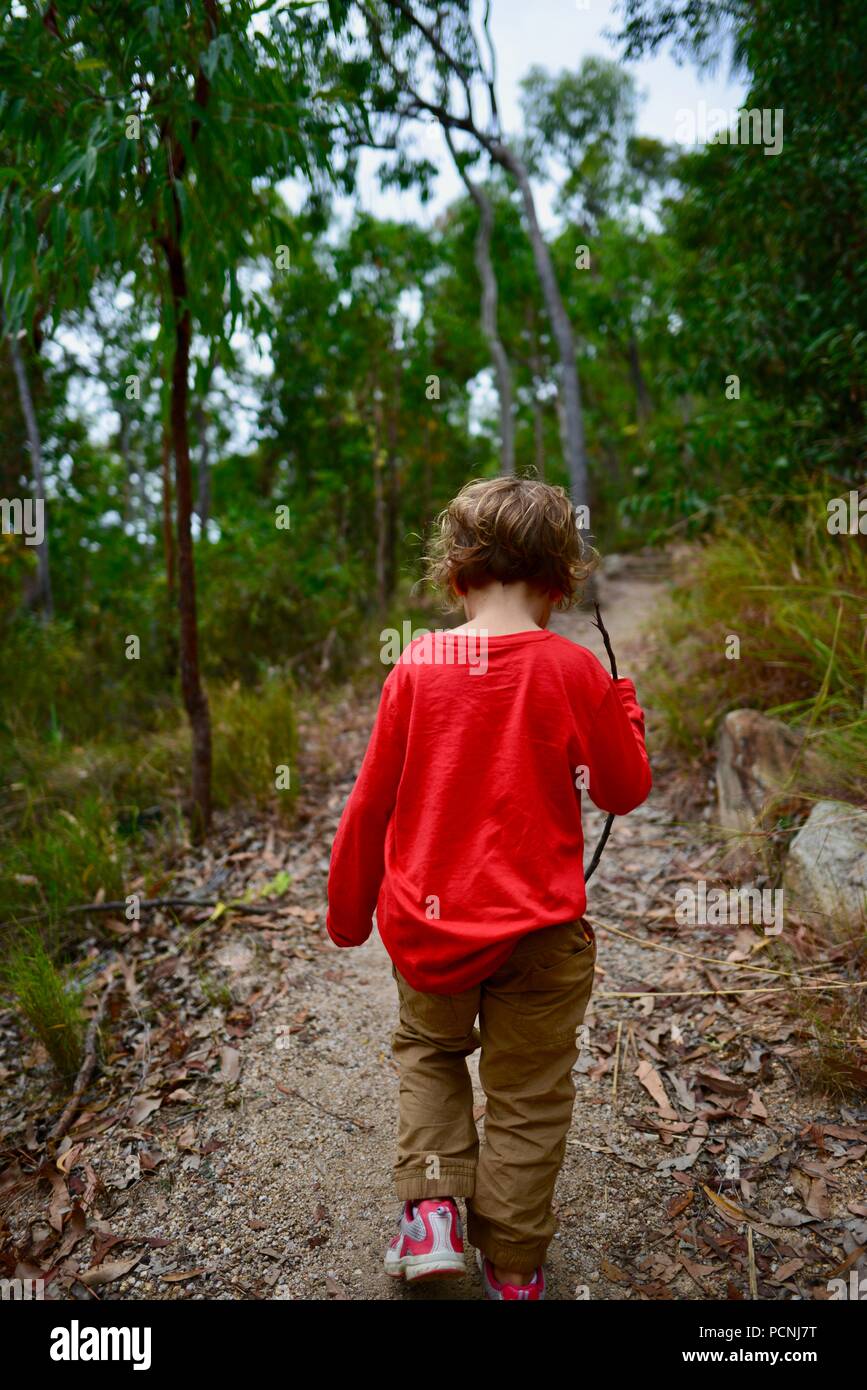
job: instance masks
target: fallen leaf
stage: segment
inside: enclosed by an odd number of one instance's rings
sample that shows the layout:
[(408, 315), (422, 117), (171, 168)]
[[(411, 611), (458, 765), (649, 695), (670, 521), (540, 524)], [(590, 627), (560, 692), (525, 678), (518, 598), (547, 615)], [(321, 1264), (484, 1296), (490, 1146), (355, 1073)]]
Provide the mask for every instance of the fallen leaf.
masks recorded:
[(831, 1214), (831, 1206), (826, 1183), (823, 1178), (817, 1178), (811, 1183), (809, 1193), (805, 1200), (805, 1204), (808, 1212), (818, 1219), (823, 1220), (828, 1219)]
[(670, 1219), (674, 1219), (683, 1213), (692, 1202), (695, 1194), (694, 1189), (691, 1189), (682, 1195), (673, 1197), (666, 1206), (666, 1213)]
[(646, 1060), (642, 1060), (634, 1074), (649, 1093), (665, 1119), (678, 1120), (677, 1112), (673, 1109), (666, 1093), (661, 1077), (651, 1063)]
[(239, 1051), (227, 1045), (221, 1049), (221, 1062), (220, 1079), (224, 1082), (232, 1084), (238, 1081), (240, 1070), (241, 1055)]
[(127, 1274), (144, 1257), (142, 1252), (126, 1259), (107, 1263), (97, 1266), (77, 1275), (80, 1282), (91, 1288), (113, 1282)]
[(603, 1258), (600, 1263), (600, 1271), (605, 1278), (612, 1282), (619, 1283), (631, 1283), (630, 1276), (615, 1265), (606, 1258)]
[(135, 1102), (129, 1112), (128, 1119), (131, 1126), (138, 1126), (162, 1105), (162, 1100), (161, 1096), (142, 1096)]

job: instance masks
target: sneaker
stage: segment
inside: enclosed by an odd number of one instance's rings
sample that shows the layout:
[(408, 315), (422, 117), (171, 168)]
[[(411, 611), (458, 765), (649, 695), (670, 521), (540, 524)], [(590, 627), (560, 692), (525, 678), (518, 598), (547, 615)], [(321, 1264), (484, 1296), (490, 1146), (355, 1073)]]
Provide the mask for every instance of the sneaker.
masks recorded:
[(477, 1251), (477, 1260), (483, 1279), (486, 1300), (543, 1300), (545, 1296), (545, 1280), (542, 1265), (536, 1269), (529, 1283), (521, 1286), (501, 1283), (496, 1279), (490, 1260)]
[(386, 1273), (393, 1277), (413, 1281), (430, 1278), (458, 1277), (466, 1273), (461, 1220), (455, 1201), (451, 1198), (412, 1200), (406, 1202), (400, 1219), (398, 1233), (390, 1242), (385, 1255), (384, 1266)]

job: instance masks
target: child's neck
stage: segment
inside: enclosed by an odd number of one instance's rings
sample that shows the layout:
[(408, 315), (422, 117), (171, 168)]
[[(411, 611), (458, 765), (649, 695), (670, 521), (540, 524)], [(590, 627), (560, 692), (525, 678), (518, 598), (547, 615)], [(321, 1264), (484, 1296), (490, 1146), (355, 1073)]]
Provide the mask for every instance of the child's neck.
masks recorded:
[(503, 584), (495, 582), (483, 589), (470, 589), (462, 600), (467, 621), (453, 630), (457, 632), (484, 632), (489, 636), (504, 636), (523, 632), (544, 630), (547, 626), (551, 611), (551, 599), (531, 589), (525, 583)]

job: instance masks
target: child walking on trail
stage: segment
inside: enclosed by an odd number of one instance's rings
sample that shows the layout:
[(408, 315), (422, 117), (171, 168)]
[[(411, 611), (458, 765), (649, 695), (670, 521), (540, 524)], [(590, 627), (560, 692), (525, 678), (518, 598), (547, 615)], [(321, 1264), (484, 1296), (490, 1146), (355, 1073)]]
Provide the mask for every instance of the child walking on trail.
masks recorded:
[[(358, 946), (371, 935), (373, 909), (399, 994), (399, 1022), (392, 1045), (400, 1069), (399, 1134), (394, 1176), (404, 1211), (384, 1259), (387, 1273), (410, 1280), (464, 1274), (463, 1230), (456, 1199), (466, 1198), (468, 1239), (477, 1249), (488, 1299), (533, 1301), (544, 1297), (543, 1261), (555, 1228), (551, 1197), (564, 1154), (575, 1094), (576, 1033), (590, 998), (596, 957), (595, 935), (585, 921), (581, 788), (601, 810), (623, 816), (643, 802), (652, 787), (642, 717), (630, 679), (613, 680), (590, 651), (547, 629), (552, 609), (571, 606), (590, 570), (566, 492), (531, 479), (500, 478), (469, 483), (440, 517), (429, 563), (432, 577), (464, 610), (467, 622), (449, 632), (418, 637), (407, 646), (385, 681), (370, 743), (335, 837), (329, 877), (328, 933), (338, 947)], [(480, 1047), (479, 1075), (486, 1098), (485, 1143), (480, 1149), (466, 1058)]]

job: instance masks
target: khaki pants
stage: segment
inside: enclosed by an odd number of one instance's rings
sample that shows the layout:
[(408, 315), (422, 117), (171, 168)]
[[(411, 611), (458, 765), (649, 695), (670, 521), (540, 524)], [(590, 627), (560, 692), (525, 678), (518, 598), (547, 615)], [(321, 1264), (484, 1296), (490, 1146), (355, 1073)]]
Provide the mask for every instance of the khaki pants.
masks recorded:
[[(556, 1227), (550, 1201), (563, 1158), (575, 1095), (572, 1070), (578, 1054), (576, 1031), (583, 1019), (592, 988), (596, 951), (592, 930), (582, 921), (538, 929), (521, 938), (507, 962), (479, 985), (455, 995), (417, 993), (392, 966), (399, 993), (400, 1022), (393, 1036), (394, 1055), (400, 1066), (400, 1111), (398, 1155), (394, 1170), (398, 1194), (404, 1200), (450, 1195), (467, 1197), (468, 1239), (497, 1265), (524, 1271), (541, 1264)], [(480, 1080), (486, 1097), (485, 1143), (481, 1150), (474, 1120), (472, 1085), (465, 1059), (481, 1045)]]

